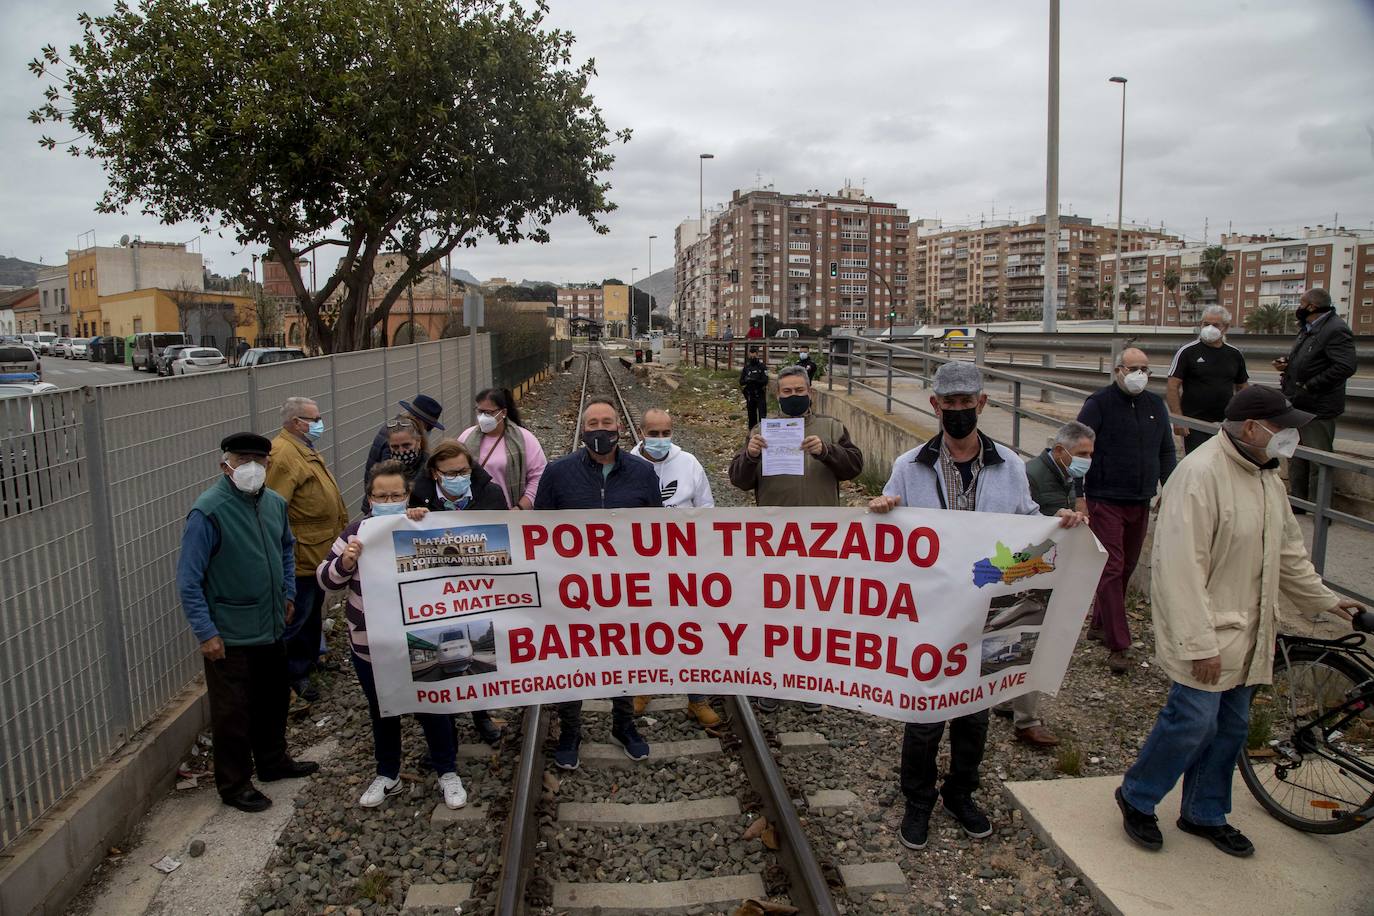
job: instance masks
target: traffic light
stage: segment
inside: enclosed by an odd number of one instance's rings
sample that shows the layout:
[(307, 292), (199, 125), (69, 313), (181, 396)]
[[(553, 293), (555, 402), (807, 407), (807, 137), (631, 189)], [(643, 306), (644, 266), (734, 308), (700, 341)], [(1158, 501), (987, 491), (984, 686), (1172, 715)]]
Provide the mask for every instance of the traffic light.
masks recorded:
[(833, 279), (838, 277), (838, 262), (836, 261), (829, 262), (830, 273), (830, 277)]
[(897, 315), (895, 310), (891, 310), (889, 314), (889, 319), (894, 321)]

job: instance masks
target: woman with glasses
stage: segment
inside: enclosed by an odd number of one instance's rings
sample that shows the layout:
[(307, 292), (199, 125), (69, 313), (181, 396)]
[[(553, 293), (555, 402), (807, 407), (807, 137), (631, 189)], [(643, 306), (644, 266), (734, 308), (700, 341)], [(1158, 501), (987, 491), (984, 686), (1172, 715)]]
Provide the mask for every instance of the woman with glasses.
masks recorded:
[[(364, 518), (405, 513), (413, 522), (424, 518), (428, 510), (422, 507), (409, 507), (412, 488), (404, 467), (394, 460), (377, 462), (370, 471), (368, 481), (369, 515), (352, 522), (341, 534), (316, 572), (320, 585), (327, 590), (347, 590), (346, 615), (352, 651), (352, 663), (368, 703), (374, 741), (376, 776), (358, 801), (362, 807), (377, 807), (402, 789), (399, 778), (402, 754), (401, 717), (381, 717), (370, 657), (359, 567), (362, 544), (357, 534)], [(438, 786), (448, 808), (463, 808), (468, 797), (457, 771), (457, 738), (451, 714), (415, 714), (426, 738), (431, 765), (438, 776)]]
[[(502, 492), (486, 471), (475, 465), (467, 448), (457, 440), (449, 439), (440, 443), (429, 456), (426, 466), (427, 471), (417, 483), (410, 495), (410, 506), (422, 510), (437, 511), (506, 510), (508, 506)], [(488, 712), (479, 710), (472, 713), (474, 727), (482, 741), (494, 747), (500, 743), (502, 730), (496, 726)]]
[[(409, 483), (413, 487), (423, 475), (426, 459), (426, 438), (414, 419), (408, 416), (402, 415), (389, 420), (384, 424), (387, 440), (381, 454), (381, 461), (394, 461), (400, 464)], [(366, 513), (369, 509), (368, 496), (365, 492), (361, 509)], [(370, 471), (364, 476), (370, 479)]]
[(535, 494), (548, 461), (541, 445), (533, 434), (523, 427), (517, 405), (510, 391), (502, 388), (488, 388), (478, 393), (475, 400), (476, 424), (463, 431), (458, 438), (475, 458), (474, 466), (486, 471), (501, 490), (510, 508), (527, 510), (532, 508)]

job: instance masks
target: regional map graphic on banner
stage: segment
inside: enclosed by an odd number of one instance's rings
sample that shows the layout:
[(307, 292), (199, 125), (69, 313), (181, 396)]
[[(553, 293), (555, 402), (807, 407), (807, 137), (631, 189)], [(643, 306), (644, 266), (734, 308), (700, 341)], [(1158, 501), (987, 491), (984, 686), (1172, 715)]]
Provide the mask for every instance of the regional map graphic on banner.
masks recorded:
[(362, 525), (360, 571), (370, 649), (382, 713), (462, 711), (634, 694), (733, 694), (816, 701), (905, 721), (939, 721), (974, 711), (1030, 690), (1057, 692), (1106, 557), (1086, 526), (1066, 531), (1052, 518), (904, 509), (882, 515), (840, 508), (434, 513), (415, 523), (402, 516), (370, 519)]

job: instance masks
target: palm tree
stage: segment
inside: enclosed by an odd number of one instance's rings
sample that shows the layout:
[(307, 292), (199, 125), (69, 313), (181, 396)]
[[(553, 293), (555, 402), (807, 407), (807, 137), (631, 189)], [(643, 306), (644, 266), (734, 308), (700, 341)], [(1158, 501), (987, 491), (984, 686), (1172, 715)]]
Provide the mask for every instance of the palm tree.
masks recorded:
[[(1164, 273), (1163, 282), (1166, 292), (1166, 304), (1170, 295), (1173, 295), (1175, 307), (1178, 303), (1177, 294), (1181, 279), (1181, 275), (1179, 269), (1172, 267), (1168, 267)], [(1163, 313), (1164, 309), (1162, 307), (1161, 312), (1161, 321), (1158, 323), (1163, 323)]]
[(1232, 274), (1234, 265), (1224, 248), (1218, 245), (1206, 248), (1201, 255), (1200, 266), (1202, 272), (1214, 289), (1220, 300), (1222, 287), (1226, 279)]
[(1255, 333), (1278, 334), (1286, 332), (1293, 317), (1291, 312), (1276, 303), (1262, 304), (1247, 314), (1243, 321), (1246, 330)]
[(997, 305), (999, 298), (999, 292), (995, 289), (985, 292), (985, 297), (986, 309), (985, 313), (988, 317), (988, 321), (995, 320), (997, 313)]
[(1111, 283), (1106, 283), (1098, 292), (1098, 298), (1101, 304), (1102, 312), (1106, 317), (1110, 317), (1111, 310), (1114, 296), (1114, 285)]
[(1203, 297), (1203, 292), (1198, 284), (1190, 284), (1187, 288), (1184, 294), (1184, 298), (1189, 302), (1190, 306), (1196, 307)]
[(1119, 302), (1126, 309), (1126, 322), (1130, 322), (1131, 311), (1132, 307), (1140, 302), (1139, 294), (1135, 291), (1134, 287), (1128, 286), (1121, 291)]
[(1079, 285), (1075, 288), (1074, 295), (1075, 310), (1079, 317), (1090, 317), (1098, 297), (1098, 293), (1095, 287)]

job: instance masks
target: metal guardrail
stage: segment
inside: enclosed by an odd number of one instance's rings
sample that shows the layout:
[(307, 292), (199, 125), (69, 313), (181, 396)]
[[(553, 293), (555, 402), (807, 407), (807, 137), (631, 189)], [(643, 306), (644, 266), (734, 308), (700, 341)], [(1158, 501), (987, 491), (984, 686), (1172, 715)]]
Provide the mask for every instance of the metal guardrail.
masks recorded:
[[(892, 413), (894, 404), (934, 418), (934, 410), (927, 404), (911, 403), (893, 392), (893, 381), (899, 377), (918, 381), (927, 389), (940, 364), (972, 356), (972, 352), (951, 356), (933, 352), (929, 338), (923, 338), (925, 349), (914, 349), (906, 345), (856, 337), (835, 337), (826, 342), (830, 367), (827, 383), (829, 390), (842, 383), (850, 395), (856, 386), (884, 397), (886, 413)], [(1330, 588), (1368, 604), (1374, 604), (1374, 597), (1325, 576), (1326, 556), (1332, 522), (1374, 533), (1374, 521), (1331, 508), (1335, 470), (1374, 477), (1374, 462), (1299, 446), (1296, 455), (1317, 467), (1317, 497), (1312, 501), (1289, 497), (1293, 506), (1313, 513), (1312, 563)], [(1051, 398), (1059, 396), (1079, 402), (1093, 392), (981, 364), (983, 378), (1006, 383), (1010, 388), (1011, 400), (990, 396), (987, 402), (1012, 414), (1012, 442), (1002, 442), (1027, 458), (1039, 452), (1039, 443), (1033, 453), (1022, 448), (1021, 423), (1026, 418), (1058, 428), (1064, 420), (1025, 406), (1028, 391)], [(1169, 417), (1172, 424), (1213, 434), (1219, 432), (1219, 425), (1186, 417)]]
[[(200, 374), (0, 399), (0, 577), (0, 771), (0, 850), (8, 846), (146, 724), (201, 671), (199, 652), (179, 606), (174, 581), (183, 521), (193, 501), (215, 478), (219, 443), (226, 434), (248, 429), (270, 434), (280, 427), (279, 406), (288, 395), (314, 397), (328, 421), (322, 450), (349, 504), (357, 511), (366, 455), (380, 423), (397, 412), (397, 401), (423, 390), (448, 407), (451, 430), (470, 414), (469, 342), (461, 338)], [(476, 379), (486, 385), (492, 374), (490, 337), (479, 339)]]

